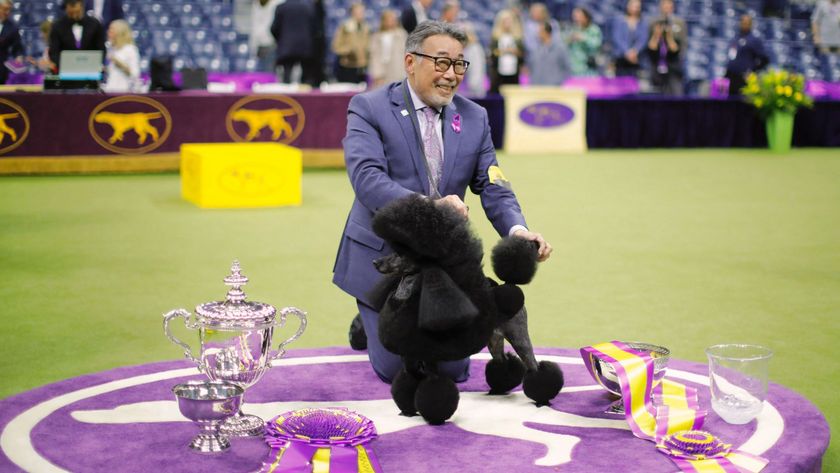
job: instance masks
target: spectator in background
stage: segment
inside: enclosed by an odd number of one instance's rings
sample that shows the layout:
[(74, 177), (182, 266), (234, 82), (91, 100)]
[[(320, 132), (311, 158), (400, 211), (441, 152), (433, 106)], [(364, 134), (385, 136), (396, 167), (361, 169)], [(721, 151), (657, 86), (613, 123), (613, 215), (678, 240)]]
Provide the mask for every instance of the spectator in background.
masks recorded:
[(88, 12), (89, 15), (94, 17), (102, 23), (104, 29), (107, 30), (111, 22), (120, 19), (124, 19), (124, 13), (122, 4), (122, 0), (85, 0), (84, 10)]
[(52, 71), (53, 65), (49, 57), (49, 39), (52, 22), (48, 20), (44, 20), (39, 26), (39, 30), (41, 34), (42, 40), (45, 46), (44, 50), (40, 58), (36, 58), (29, 56), (26, 59), (29, 63), (35, 66), (40, 72), (48, 72)]
[(139, 91), (140, 67), (140, 56), (138, 48), (135, 44), (129, 24), (124, 20), (114, 20), (110, 25), (107, 31), (107, 37), (110, 44), (107, 54), (108, 61), (106, 82), (103, 86), (103, 91), (118, 93)]
[(10, 17), (12, 6), (11, 0), (0, 0), (0, 84), (5, 84), (8, 78), (9, 70), (4, 63), (11, 58), (22, 62), (24, 51), (21, 36), (18, 26)]
[(569, 54), (563, 41), (555, 38), (551, 22), (545, 21), (540, 32), (540, 43), (529, 56), (532, 65), (531, 69), (530, 84), (535, 85), (562, 85), (570, 73)]
[(370, 29), (365, 20), (365, 8), (363, 3), (353, 3), (350, 8), (350, 18), (341, 24), (333, 36), (332, 49), (339, 59), (336, 71), (336, 78), (339, 82), (358, 83), (366, 81), (366, 76), (370, 39)]
[(405, 75), (404, 67), (405, 45), (407, 34), (399, 23), (397, 11), (385, 8), (381, 13), (379, 30), (371, 36), (370, 50), (369, 75), (374, 88), (393, 82), (401, 80)]
[(434, 0), (412, 0), (409, 4), (404, 7), (401, 13), (401, 22), (404, 30), (409, 34), (415, 29), (418, 24), (429, 19), (429, 10)]
[(687, 28), (684, 20), (674, 15), (674, 5), (673, 0), (660, 0), (660, 15), (650, 25), (650, 32), (646, 50), (650, 58), (651, 80), (655, 90), (664, 95), (682, 95), (684, 90), (683, 83), (683, 52), (687, 42)]
[(646, 22), (641, 16), (641, 0), (629, 0), (626, 5), (626, 11), (624, 15), (616, 19), (611, 30), (611, 46), (616, 76), (628, 76), (637, 77), (640, 69), (640, 53), (644, 51), (648, 36), (648, 26)]
[(315, 46), (315, 39), (317, 31), (317, 17), (314, 3), (310, 0), (286, 0), (276, 8), (271, 28), (271, 32), (276, 41), (277, 47), (277, 63), (280, 67), (279, 78), (283, 83), (307, 83), (315, 88), (320, 84), (317, 73), (314, 69)]
[(271, 32), (271, 28), (276, 8), (283, 0), (252, 0), (251, 13), (251, 20), (249, 42), (249, 49), (253, 57), (257, 59), (258, 63), (258, 70), (265, 72), (275, 72), (276, 50), (276, 44)]
[(491, 85), (490, 92), (499, 93), (500, 86), (506, 84), (518, 84), (520, 72), (525, 52), (521, 29), (513, 11), (509, 9), (502, 10), (496, 15), (491, 35), (490, 51), (491, 59)]
[(569, 59), (572, 76), (589, 76), (598, 75), (597, 55), (602, 43), (602, 34), (600, 28), (593, 23), (591, 14), (585, 7), (575, 7), (572, 12), (573, 25), (568, 35), (569, 51)]
[(741, 89), (746, 83), (746, 76), (750, 73), (762, 69), (768, 64), (769, 60), (761, 40), (752, 34), (752, 19), (750, 15), (745, 14), (740, 17), (739, 34), (731, 41), (728, 51), (729, 59), (726, 70), (726, 77), (729, 81), (729, 96), (739, 96)]
[(459, 3), (455, 0), (449, 0), (444, 3), (439, 20), (443, 22), (450, 23), (457, 23), (460, 11), (460, 7)]
[(464, 59), (469, 62), (469, 67), (465, 74), (465, 79), (469, 95), (475, 97), (484, 97), (486, 93), (486, 87), (485, 82), (487, 74), (486, 57), (485, 51), (472, 25), (466, 24), (464, 29), (467, 39), (467, 43), (464, 49)]
[(840, 53), (840, 0), (819, 0), (811, 16), (812, 35), (815, 44), (823, 54), (836, 53)]
[(96, 18), (85, 15), (84, 6), (82, 0), (65, 0), (64, 5), (65, 16), (56, 20), (51, 29), (49, 44), (49, 55), (54, 67), (52, 72), (58, 72), (59, 63), (61, 52), (65, 50), (100, 50), (105, 52), (105, 31), (100, 22)]
[(550, 17), (549, 11), (544, 3), (532, 3), (529, 9), (529, 18), (524, 22), (523, 31), (523, 40), (525, 48), (527, 66), (532, 70), (534, 66), (532, 53), (542, 44), (541, 38), (545, 22), (549, 22), (551, 27), (553, 37), (555, 41), (561, 41), (560, 26), (556, 20)]
[(309, 68), (312, 72), (311, 83), (320, 85), (328, 79), (325, 68), (327, 49), (327, 41), (325, 21), (326, 17), (326, 13), (323, 0), (313, 0), (315, 13), (313, 31), (313, 54), (310, 59)]

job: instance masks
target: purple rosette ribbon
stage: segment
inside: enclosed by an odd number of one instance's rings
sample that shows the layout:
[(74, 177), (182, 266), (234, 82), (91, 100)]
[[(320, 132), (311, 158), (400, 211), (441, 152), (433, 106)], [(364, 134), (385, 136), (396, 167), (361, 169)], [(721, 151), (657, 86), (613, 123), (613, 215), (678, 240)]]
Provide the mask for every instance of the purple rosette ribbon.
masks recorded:
[(304, 408), (279, 415), (269, 421), (266, 428), (265, 441), (271, 448), (268, 458), (263, 464), (262, 473), (302, 473), (317, 470), (332, 473), (381, 473), (382, 471), (373, 453), (366, 445), (378, 436), (372, 420), (345, 408)]
[(451, 124), (452, 128), (455, 133), (460, 134), (461, 130), (461, 115), (456, 113), (453, 117)]
[(691, 430), (676, 433), (665, 437), (657, 444), (657, 448), (664, 453), (670, 456), (690, 460), (700, 460), (725, 457), (729, 453), (731, 445), (723, 443), (720, 439), (707, 432), (699, 430)]

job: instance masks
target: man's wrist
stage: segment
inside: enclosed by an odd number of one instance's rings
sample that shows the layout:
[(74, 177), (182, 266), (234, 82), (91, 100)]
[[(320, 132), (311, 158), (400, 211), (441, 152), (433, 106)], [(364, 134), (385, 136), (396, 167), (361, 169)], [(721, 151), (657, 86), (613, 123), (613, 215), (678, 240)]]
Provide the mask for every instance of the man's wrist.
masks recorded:
[(527, 232), (528, 228), (522, 225), (517, 224), (512, 227), (509, 231), (508, 235), (510, 236), (514, 235), (516, 231), (522, 230)]

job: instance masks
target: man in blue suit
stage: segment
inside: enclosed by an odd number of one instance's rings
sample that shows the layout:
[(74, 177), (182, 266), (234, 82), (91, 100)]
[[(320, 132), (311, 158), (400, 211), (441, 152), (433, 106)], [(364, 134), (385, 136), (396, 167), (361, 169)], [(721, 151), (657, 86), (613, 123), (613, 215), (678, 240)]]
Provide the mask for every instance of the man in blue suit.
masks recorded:
[[(547, 259), (553, 249), (539, 233), (529, 231), (514, 193), (499, 172), (485, 109), (455, 93), (469, 64), (462, 58), (467, 36), (456, 26), (434, 21), (420, 23), (406, 41), (405, 67), (407, 79), (376, 90), (354, 96), (349, 103), (347, 132), (343, 142), (346, 165), (355, 197), (341, 240), (334, 268), (334, 283), (357, 300), (361, 323), (367, 336), (367, 348), (373, 368), (383, 381), (390, 382), (401, 367), (400, 357), (384, 349), (378, 339), (378, 314), (370, 305), (368, 293), (381, 277), (372, 261), (393, 252), (371, 229), (371, 220), (375, 212), (393, 200), (412, 194), (422, 194), (434, 199), (438, 205), (452, 206), (467, 219), (469, 211), (463, 200), (467, 187), (480, 197), (485, 214), (500, 235), (516, 235), (539, 243), (539, 261)], [(441, 364), (441, 373), (459, 382), (469, 377), (469, 359)]]

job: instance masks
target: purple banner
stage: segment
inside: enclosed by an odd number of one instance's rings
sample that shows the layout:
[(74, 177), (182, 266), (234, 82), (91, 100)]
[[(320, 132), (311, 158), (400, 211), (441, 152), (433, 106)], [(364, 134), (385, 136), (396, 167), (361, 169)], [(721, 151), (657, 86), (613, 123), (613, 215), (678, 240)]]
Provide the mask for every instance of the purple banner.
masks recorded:
[(244, 142), (278, 142), (305, 149), (339, 149), (346, 130), (346, 112), (351, 94), (242, 95), (199, 92), (183, 92), (140, 95), (109, 95), (93, 93), (60, 94), (40, 93), (16, 93), (0, 95), (0, 158), (10, 156), (135, 155), (148, 153), (177, 152), (181, 143)]

